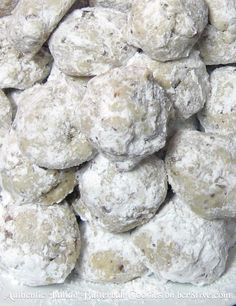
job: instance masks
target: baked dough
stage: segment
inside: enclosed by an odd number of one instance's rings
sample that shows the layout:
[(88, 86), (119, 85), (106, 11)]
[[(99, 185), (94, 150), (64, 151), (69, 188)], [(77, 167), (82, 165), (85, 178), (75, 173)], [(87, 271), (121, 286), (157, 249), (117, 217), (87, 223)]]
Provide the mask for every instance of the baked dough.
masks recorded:
[(50, 71), (51, 67), (51, 63), (52, 59), (50, 54), (44, 49), (43, 49), (37, 54), (32, 58), (27, 57), (22, 55), (19, 51), (16, 50), (8, 40), (9, 36), (9, 22), (13, 16), (8, 16), (6, 17), (0, 18), (0, 63), (1, 68), (0, 71), (0, 88), (11, 88), (22, 89), (29, 88), (37, 82), (43, 81), (48, 75)]
[(1, 0), (0, 5), (0, 17), (1, 17), (11, 14), (12, 11), (15, 7), (19, 1), (20, 0)]
[(41, 48), (62, 18), (70, 8), (76, 0), (20, 0), (19, 4), (14, 11), (9, 28), (10, 32), (9, 33), (11, 42), (13, 43), (16, 49), (25, 54), (36, 54)]
[(208, 96), (210, 88), (209, 83), (209, 77), (204, 63), (199, 56), (199, 51), (193, 51), (188, 58), (166, 62), (164, 63), (153, 60), (143, 53), (137, 53), (129, 60), (128, 65), (130, 65), (147, 68), (152, 71), (154, 79), (165, 89), (171, 101), (176, 112), (176, 116), (185, 119), (187, 119), (203, 108)]
[(198, 117), (203, 127), (206, 132), (216, 133), (224, 135), (227, 134), (234, 134), (235, 136), (236, 130), (236, 67), (223, 67), (214, 70), (211, 74), (210, 78), (211, 88), (211, 94), (204, 108)]
[(31, 203), (36, 201), (42, 204), (48, 205), (61, 202), (70, 192), (72, 192), (76, 184), (75, 174), (75, 170), (72, 169), (67, 171), (49, 170), (41, 168), (34, 164), (33, 164), (21, 153), (14, 130), (12, 130), (6, 137), (1, 150), (1, 162), (0, 169), (1, 185), (3, 189), (9, 193), (14, 201), (14, 205), (21, 204)]
[(1, 89), (0, 91), (0, 148), (2, 145), (4, 137), (8, 134), (12, 123), (13, 116), (12, 112), (12, 108), (10, 102), (7, 97)]
[(49, 81), (43, 85), (37, 85), (22, 94), (19, 103), (15, 123), (20, 145), (22, 152), (26, 154), (31, 161), (39, 166), (51, 169), (64, 169), (79, 165), (88, 160), (92, 159), (96, 153), (80, 131), (79, 126), (78, 114), (79, 104), (87, 87), (80, 86), (76, 82), (76, 86), (72, 86), (70, 83), (53, 81)]
[(170, 103), (163, 89), (154, 80), (152, 74), (149, 70), (132, 66), (116, 68), (104, 74), (96, 77), (89, 81), (87, 89), (82, 101), (79, 111), (80, 112), (81, 130), (95, 147), (112, 161), (117, 163), (117, 167), (121, 170), (129, 170), (142, 159), (146, 156), (150, 155), (164, 147), (167, 134), (167, 123), (170, 107)]
[(143, 275), (146, 269), (135, 252), (130, 239), (130, 233), (116, 234), (112, 234), (92, 226), (92, 227), (87, 223), (82, 223), (80, 227), (81, 235), (81, 255), (76, 266), (76, 272), (78, 273), (79, 277), (88, 281), (99, 283), (124, 283)]
[(230, 31), (235, 33), (236, 27), (236, 4), (235, 0), (205, 0), (208, 6), (209, 10), (209, 21), (211, 25), (215, 26), (218, 30), (223, 31)]
[(218, 135), (198, 132), (194, 131), (183, 130), (176, 135), (170, 143), (167, 152), (166, 165), (169, 181), (175, 193), (188, 204), (192, 210), (204, 218), (213, 219), (231, 217), (236, 217), (236, 147), (231, 138), (222, 137)]
[(107, 8), (110, 8), (118, 10), (125, 12), (128, 12), (131, 8), (133, 0), (90, 0), (89, 3), (90, 7), (99, 6)]
[(227, 30), (225, 31), (220, 31), (212, 25), (208, 25), (205, 30), (201, 38), (198, 43), (198, 47), (200, 51), (202, 57), (206, 65), (215, 65), (235, 63), (236, 53), (236, 32), (234, 33)]
[(136, 48), (128, 45), (126, 37), (127, 35), (127, 14), (118, 11), (104, 8), (97, 7), (93, 8), (85, 8), (80, 10), (76, 10), (64, 20), (53, 34), (49, 42), (50, 50), (54, 58), (56, 65), (65, 73), (72, 76), (94, 76), (105, 72), (114, 67), (121, 66), (126, 63), (128, 59), (134, 55)]
[(162, 62), (188, 57), (193, 47), (201, 35), (208, 21), (208, 9), (206, 3), (202, 0), (134, 0), (129, 18), (129, 25), (130, 43), (137, 47), (142, 49), (149, 56), (154, 59)]
[(37, 286), (60, 283), (63, 283), (74, 267), (79, 256), (80, 248), (80, 238), (78, 225), (75, 217), (67, 203), (47, 207), (32, 203), (28, 205), (20, 206), (12, 206), (5, 208), (1, 205), (0, 222), (1, 235), (0, 238), (0, 266), (5, 269), (9, 275), (13, 277), (22, 284), (30, 286)]
[(113, 163), (101, 155), (98, 155), (95, 159), (86, 165), (77, 172), (81, 200), (90, 212), (92, 217), (105, 229), (111, 232), (124, 232), (146, 222), (155, 215), (156, 212), (165, 199), (167, 192), (167, 179), (163, 161), (154, 156), (148, 158), (144, 160), (130, 172), (119, 172)]
[(224, 272), (228, 254), (228, 244), (226, 231), (224, 221), (210, 221), (202, 219), (193, 213), (176, 195), (172, 200), (168, 201), (158, 214), (148, 223), (139, 228), (133, 232), (132, 237), (133, 242), (139, 255), (148, 268), (161, 280), (183, 283), (190, 283), (196, 285), (205, 285), (210, 284), (217, 280)]

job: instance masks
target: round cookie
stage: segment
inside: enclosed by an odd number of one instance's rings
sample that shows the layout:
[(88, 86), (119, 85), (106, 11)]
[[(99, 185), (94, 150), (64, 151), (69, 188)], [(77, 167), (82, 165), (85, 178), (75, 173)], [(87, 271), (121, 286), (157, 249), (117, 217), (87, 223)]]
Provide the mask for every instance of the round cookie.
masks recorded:
[(196, 131), (184, 130), (176, 134), (170, 143), (167, 151), (166, 162), (166, 167), (169, 181), (175, 193), (196, 213), (205, 218), (210, 219), (232, 217), (236, 217), (236, 154), (235, 145), (231, 139), (212, 134), (203, 133)]
[(81, 235), (81, 254), (78, 262), (76, 266), (76, 272), (78, 273), (79, 277), (88, 281), (99, 283), (124, 283), (134, 279), (143, 275), (146, 269), (135, 252), (130, 239), (130, 233), (120, 234), (112, 234), (91, 226), (87, 223), (82, 223), (80, 227)]
[(4, 138), (7, 134), (10, 129), (12, 122), (13, 117), (12, 112), (12, 108), (10, 102), (7, 97), (1, 89), (0, 92), (0, 148), (1, 146)]
[(202, 109), (207, 99), (210, 90), (209, 81), (209, 77), (204, 63), (199, 56), (199, 51), (193, 51), (188, 58), (166, 62), (160, 62), (153, 60), (143, 53), (137, 53), (129, 60), (128, 65), (130, 65), (147, 68), (152, 71), (154, 79), (165, 89), (172, 103), (178, 117), (183, 117), (183, 119), (187, 119)]
[(202, 0), (194, 1), (196, 0), (134, 0), (129, 18), (129, 25), (130, 43), (141, 49), (152, 58), (162, 62), (188, 57), (193, 47), (201, 35), (208, 21), (208, 9), (206, 3)]
[(20, 150), (15, 132), (12, 129), (8, 136), (6, 137), (1, 150), (1, 162), (0, 169), (1, 185), (3, 189), (9, 193), (14, 202), (14, 205), (18, 204), (23, 204), (37, 202), (47, 205), (61, 202), (70, 192), (72, 192), (76, 183), (75, 176), (75, 170), (62, 171), (54, 170), (48, 170), (31, 163), (28, 158), (23, 155)]
[(54, 58), (56, 65), (66, 74), (73, 76), (94, 76), (105, 72), (114, 67), (121, 66), (126, 63), (128, 59), (134, 55), (136, 48), (128, 45), (126, 37), (127, 35), (127, 17), (125, 13), (110, 9), (97, 7), (93, 8), (85, 8), (80, 10), (76, 10), (64, 20), (53, 34), (49, 42), (50, 50)]
[(5, 208), (1, 204), (0, 223), (0, 228), (1, 232), (0, 241), (0, 266), (12, 277), (22, 284), (30, 286), (39, 286), (59, 283), (63, 283), (74, 267), (79, 256), (80, 248), (80, 238), (78, 225), (75, 217), (67, 203), (61, 203), (63, 204), (46, 207), (31, 203), (32, 204), (21, 206), (13, 206)]
[(150, 155), (164, 147), (166, 139), (168, 114), (170, 109), (170, 103), (163, 89), (154, 80), (152, 74), (149, 70), (132, 66), (112, 69), (105, 74), (96, 77), (89, 81), (87, 90), (84, 96), (79, 110), (80, 116), (81, 130), (95, 147), (112, 161), (118, 162), (117, 166), (121, 170), (129, 170), (143, 158), (148, 155)]
[(36, 54), (40, 50), (42, 46), (47, 40), (62, 18), (67, 12), (76, 0), (59, 0), (55, 1), (51, 0), (44, 1), (32, 0), (20, 0), (19, 4), (14, 11), (10, 24), (9, 31), (10, 39), (14, 46), (20, 52), (24, 54)]
[(0, 17), (1, 17), (11, 14), (12, 11), (15, 7), (19, 1), (20, 0), (1, 0), (0, 5)]
[(148, 158), (143, 161), (131, 171), (127, 172), (119, 172), (113, 163), (101, 155), (98, 155), (95, 159), (86, 165), (78, 171), (78, 180), (81, 200), (90, 212), (92, 217), (97, 221), (100, 226), (111, 232), (124, 232), (146, 222), (155, 215), (156, 212), (165, 199), (167, 192), (167, 179), (163, 161), (154, 156)]
[(209, 98), (202, 112), (197, 115), (205, 131), (224, 135), (227, 134), (236, 134), (236, 71), (236, 67), (223, 67), (214, 70), (210, 76), (211, 89), (211, 93)]
[(205, 0), (208, 6), (209, 10), (209, 21), (211, 25), (215, 26), (218, 30), (223, 31), (230, 31), (235, 33), (236, 27), (236, 4), (235, 0)]
[(224, 221), (208, 221), (201, 218), (194, 214), (178, 197), (175, 197), (169, 201), (153, 219), (148, 223), (139, 228), (132, 233), (132, 240), (138, 254), (148, 268), (161, 280), (183, 283), (190, 283), (196, 285), (205, 285), (213, 283), (224, 273), (228, 254), (228, 244), (226, 231)]
[(16, 50), (8, 40), (9, 36), (9, 22), (13, 16), (8, 16), (6, 17), (0, 18), (0, 63), (1, 68), (0, 73), (0, 88), (8, 88), (23, 89), (28, 88), (32, 86), (37, 82), (41, 82), (46, 78), (50, 71), (51, 59), (52, 61), (51, 55), (47, 51), (43, 49), (36, 55), (32, 58), (27, 57), (22, 55), (19, 51)]
[(90, 0), (89, 3), (90, 6), (92, 7), (96, 6), (95, 7), (101, 6), (100, 7), (110, 8), (118, 10), (125, 12), (128, 12), (131, 8), (133, 0)]
[(16, 130), (22, 152), (26, 154), (31, 161), (39, 166), (51, 169), (64, 169), (80, 165), (84, 162), (93, 158), (96, 152), (87, 141), (84, 135), (80, 132), (78, 116), (79, 103), (83, 96), (86, 89), (87, 88), (76, 83), (76, 86), (72, 86), (69, 82), (64, 82), (50, 81), (42, 85), (35, 86), (21, 95), (18, 107), (18, 110), (15, 121)]
[(208, 25), (205, 30), (201, 38), (198, 43), (198, 47), (200, 51), (202, 57), (206, 65), (215, 65), (235, 63), (236, 53), (236, 33), (232, 33), (229, 31), (220, 31), (212, 25)]

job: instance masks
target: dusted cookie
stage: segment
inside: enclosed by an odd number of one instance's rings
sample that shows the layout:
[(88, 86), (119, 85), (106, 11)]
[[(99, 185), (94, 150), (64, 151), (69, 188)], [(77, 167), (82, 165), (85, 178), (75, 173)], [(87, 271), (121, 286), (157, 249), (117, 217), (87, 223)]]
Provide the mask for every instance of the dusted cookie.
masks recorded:
[(161, 149), (165, 145), (167, 130), (167, 121), (170, 105), (163, 89), (154, 80), (152, 74), (149, 70), (132, 66), (126, 67), (116, 68), (100, 76), (95, 77), (88, 83), (88, 87), (79, 110), (80, 112), (81, 130), (96, 148), (114, 162), (119, 162), (118, 167), (122, 170), (129, 170), (143, 158)]
[(148, 158), (144, 160), (130, 172), (119, 172), (113, 163), (101, 155), (98, 155), (96, 158), (78, 171), (78, 178), (81, 200), (88, 209), (94, 219), (97, 219), (98, 224), (107, 230), (113, 232), (122, 232), (127, 231), (137, 226), (146, 222), (153, 217), (160, 206), (165, 199), (167, 191), (167, 179), (163, 161), (154, 156)]
[(0, 91), (0, 148), (2, 144), (5, 136), (6, 135), (7, 135), (12, 123), (12, 108), (10, 102), (7, 97), (1, 89)]
[(1, 152), (1, 158), (0, 175), (2, 188), (9, 193), (14, 201), (14, 205), (17, 203), (22, 204), (34, 202), (39, 202), (43, 204), (48, 205), (61, 202), (70, 192), (72, 192), (76, 183), (74, 170), (70, 170), (65, 172), (56, 170), (48, 170), (31, 163), (21, 152), (19, 148), (14, 130), (13, 129), (5, 139)]
[(210, 78), (211, 86), (211, 94), (202, 112), (198, 116), (201, 123), (205, 131), (214, 133), (223, 134), (236, 134), (236, 67), (223, 67), (214, 70), (211, 74)]
[(128, 65), (130, 65), (147, 68), (152, 71), (154, 79), (166, 90), (172, 102), (178, 117), (182, 117), (186, 119), (190, 117), (202, 109), (207, 99), (209, 92), (209, 79), (205, 64), (201, 59), (199, 55), (199, 51), (193, 51), (188, 58), (181, 59), (176, 61), (160, 62), (153, 60), (143, 53), (137, 53), (129, 60)]
[(131, 8), (133, 0), (90, 0), (89, 3), (89, 4), (91, 7), (95, 6), (99, 6), (107, 8), (111, 8), (125, 12), (129, 11)]
[(57, 66), (65, 73), (72, 76), (94, 76), (105, 72), (114, 67), (120, 66), (126, 63), (128, 59), (134, 55), (136, 49), (128, 45), (126, 38), (127, 34), (127, 17), (125, 13), (114, 10), (95, 7), (97, 8), (87, 8), (75, 11), (66, 18), (59, 26), (52, 36), (49, 43), (50, 49)]
[(84, 94), (86, 87), (77, 85), (73, 86), (69, 83), (64, 82), (50, 81), (43, 85), (38, 85), (27, 91), (22, 95), (19, 104), (15, 123), (20, 145), (22, 152), (26, 154), (32, 162), (42, 167), (53, 169), (63, 169), (73, 167), (93, 158), (95, 151), (87, 141), (84, 136), (80, 131), (78, 121), (78, 110), (80, 101)]
[(43, 50), (42, 50), (36, 55), (31, 59), (23, 55), (14, 48), (8, 40), (9, 32), (9, 21), (13, 17), (9, 16), (7, 17), (0, 18), (0, 29), (1, 27), (0, 36), (0, 88), (9, 88), (24, 89), (30, 87), (37, 82), (40, 82), (46, 78), (50, 71), (51, 57), (49, 53)]
[(216, 135), (203, 133), (196, 131), (191, 131), (183, 130), (174, 137), (169, 145), (166, 160), (166, 165), (169, 181), (173, 189), (178, 195), (195, 212), (205, 218), (212, 219), (230, 217), (236, 217), (236, 152), (235, 148), (229, 139)]
[(80, 278), (93, 282), (104, 283), (124, 283), (141, 276), (146, 270), (144, 266), (135, 252), (130, 239), (130, 233), (120, 234), (112, 234), (91, 226), (87, 223), (82, 223), (80, 228), (81, 232), (81, 255), (78, 263), (76, 267), (76, 270)]
[(206, 65), (216, 65), (234, 63), (236, 62), (236, 32), (232, 33), (229, 31), (221, 31), (217, 30), (214, 26), (208, 25), (199, 41), (198, 46), (202, 57)]
[(208, 10), (207, 6), (203, 0), (134, 0), (133, 3), (129, 20), (129, 26), (130, 42), (135, 46), (142, 49), (149, 56), (154, 59), (164, 62), (169, 60), (173, 60), (189, 56), (190, 52), (202, 33), (208, 21)]
[(0, 228), (1, 232), (0, 241), (0, 264), (9, 274), (22, 284), (30, 286), (38, 286), (59, 283), (63, 283), (74, 267), (79, 256), (80, 242), (79, 228), (75, 217), (67, 203), (61, 203), (63, 204), (45, 207), (36, 204), (32, 204), (21, 206), (14, 206), (4, 209), (1, 204), (0, 223)]
[(179, 198), (175, 197), (169, 201), (155, 217), (148, 223), (139, 228), (133, 232), (132, 239), (135, 247), (138, 254), (149, 269), (156, 274), (158, 278), (168, 281), (168, 280), (180, 283), (190, 283), (196, 285), (205, 285), (210, 284), (217, 280), (224, 272), (228, 254), (228, 244), (224, 221), (207, 221), (195, 215)]
[(235, 0), (205, 0), (209, 8), (209, 21), (211, 25), (215, 26), (218, 30), (223, 31), (231, 31), (235, 33), (236, 27), (236, 4)]
[(14, 11), (11, 21), (9, 31), (10, 29), (10, 38), (16, 49), (23, 53), (30, 54), (36, 54), (41, 48), (44, 43), (48, 38), (59, 22), (76, 0), (39, 0), (20, 0), (19, 4)]
[(10, 14), (15, 7), (19, 1), (20, 0), (1, 0), (0, 5), (0, 17), (2, 17)]

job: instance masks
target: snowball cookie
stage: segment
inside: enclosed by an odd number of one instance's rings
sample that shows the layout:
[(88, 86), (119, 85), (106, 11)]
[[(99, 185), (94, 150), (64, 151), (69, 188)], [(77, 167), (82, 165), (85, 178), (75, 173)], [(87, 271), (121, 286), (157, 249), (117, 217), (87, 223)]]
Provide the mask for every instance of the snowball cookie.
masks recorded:
[(102, 227), (111, 232), (122, 232), (127, 231), (135, 227), (148, 221), (156, 212), (165, 199), (167, 192), (167, 179), (163, 161), (154, 156), (148, 158), (144, 160), (130, 172), (119, 172), (113, 163), (101, 155), (98, 155), (95, 159), (86, 165), (78, 171), (78, 180), (81, 199), (90, 212), (92, 216), (98, 218), (97, 220)]
[(1, 232), (0, 239), (0, 264), (9, 274), (22, 284), (32, 286), (38, 286), (59, 283), (63, 283), (74, 267), (79, 256), (80, 242), (79, 228), (75, 217), (68, 204), (64, 202), (63, 204), (45, 207), (35, 204), (31, 204), (22, 206), (8, 207), (3, 212), (3, 207), (1, 207), (0, 228)]
[(4, 137), (5, 137), (10, 129), (12, 122), (12, 108), (10, 102), (7, 97), (1, 89), (0, 92), (0, 147), (1, 147)]
[(223, 67), (214, 70), (210, 76), (211, 88), (211, 94), (202, 112), (198, 116), (201, 123), (205, 131), (215, 133), (221, 134), (236, 133), (236, 67)]
[(205, 0), (208, 6), (209, 10), (209, 18), (210, 24), (211, 24), (221, 31), (227, 31), (227, 30), (231, 31), (235, 33), (236, 27), (236, 4), (235, 0)]
[(56, 0), (58, 1), (50, 0), (44, 1), (32, 0), (20, 0), (19, 4), (14, 11), (11, 21), (9, 30), (10, 40), (19, 51), (26, 54), (36, 54), (41, 48), (44, 43), (50, 35), (62, 18), (70, 8), (76, 0)]
[(235, 63), (236, 53), (236, 33), (232, 33), (229, 31), (221, 31), (217, 30), (214, 26), (208, 25), (203, 34), (201, 39), (199, 40), (198, 47), (200, 51), (202, 57), (206, 65), (215, 65)]
[(42, 85), (38, 85), (27, 91), (22, 95), (18, 106), (18, 110), (15, 121), (16, 129), (18, 135), (21, 151), (25, 153), (32, 162), (42, 167), (53, 169), (64, 169), (79, 165), (88, 160), (94, 157), (95, 151), (87, 141), (84, 136), (80, 131), (79, 126), (78, 113), (79, 103), (85, 91), (85, 87), (77, 85), (77, 89), (68, 83), (57, 82), (53, 80)]
[(80, 227), (81, 233), (81, 255), (76, 266), (76, 272), (78, 273), (79, 277), (88, 281), (102, 283), (124, 283), (143, 275), (146, 269), (135, 252), (132, 244), (130, 240), (130, 233), (116, 234), (112, 234), (91, 226), (87, 223), (82, 223)]
[(44, 168), (41, 168), (36, 165), (31, 163), (26, 156), (22, 155), (18, 143), (14, 130), (12, 130), (6, 138), (2, 146), (1, 155), (0, 174), (2, 187), (5, 191), (9, 192), (15, 204), (17, 203), (21, 204), (30, 203), (36, 201), (48, 205), (61, 202), (70, 192), (72, 192), (76, 183), (74, 170), (63, 171), (53, 170), (48, 170)]
[(207, 99), (210, 90), (209, 83), (209, 77), (204, 63), (199, 56), (199, 51), (193, 51), (188, 58), (181, 59), (176, 61), (165, 62), (165, 63), (153, 60), (143, 53), (137, 53), (129, 60), (128, 65), (132, 65), (140, 67), (145, 67), (152, 71), (155, 80), (166, 90), (168, 95), (172, 102), (178, 117), (182, 117), (187, 119), (202, 109)]
[(129, 25), (130, 43), (137, 47), (141, 48), (144, 52), (152, 58), (164, 62), (169, 60), (173, 60), (189, 56), (191, 50), (199, 38), (208, 22), (208, 9), (206, 3), (202, 0), (134, 0), (129, 18)]
[(135, 54), (136, 48), (128, 45), (126, 37), (127, 35), (127, 15), (116, 10), (101, 8), (97, 7), (95, 8), (87, 8), (75, 11), (66, 18), (59, 26), (52, 36), (49, 43), (50, 50), (54, 58), (56, 65), (65, 73), (72, 76), (92, 76), (104, 73), (112, 68), (126, 64), (127, 60)]
[(37, 82), (44, 80), (50, 72), (51, 60), (51, 55), (46, 51), (42, 49), (38, 54), (31, 58), (24, 56), (14, 48), (8, 40), (9, 32), (9, 22), (12, 17), (8, 16), (6, 17), (0, 18), (0, 29), (1, 27), (0, 36), (0, 88), (9, 88), (24, 89), (30, 87)]
[(210, 284), (217, 280), (224, 272), (228, 254), (228, 248), (227, 236), (224, 221), (210, 221), (202, 219), (193, 213), (177, 196), (171, 199), (151, 221), (134, 231), (132, 235), (132, 240), (138, 254), (146, 265), (159, 279), (169, 281), (181, 283), (190, 283), (196, 285), (205, 285)]
[(111, 8), (125, 12), (128, 12), (131, 8), (133, 0), (90, 0), (89, 3), (89, 4), (91, 7), (95, 6), (99, 6), (107, 8)]
[(96, 77), (89, 81), (87, 90), (84, 96), (79, 110), (80, 112), (81, 130), (98, 150), (106, 155), (111, 160), (115, 162), (119, 162), (117, 166), (122, 170), (128, 170), (134, 166), (139, 160), (161, 149), (165, 145), (167, 130), (167, 123), (170, 104), (163, 89), (154, 81), (152, 74), (149, 70), (132, 66), (112, 69), (105, 74)]
[(11, 12), (15, 7), (19, 1), (20, 0), (1, 0), (0, 5), (0, 17), (2, 17), (10, 14)]
[(205, 218), (212, 219), (230, 217), (236, 217), (236, 159), (235, 148), (229, 139), (216, 135), (203, 133), (196, 131), (183, 130), (176, 135), (170, 143), (167, 152), (166, 161), (166, 165), (169, 181), (175, 193), (179, 195), (194, 212)]

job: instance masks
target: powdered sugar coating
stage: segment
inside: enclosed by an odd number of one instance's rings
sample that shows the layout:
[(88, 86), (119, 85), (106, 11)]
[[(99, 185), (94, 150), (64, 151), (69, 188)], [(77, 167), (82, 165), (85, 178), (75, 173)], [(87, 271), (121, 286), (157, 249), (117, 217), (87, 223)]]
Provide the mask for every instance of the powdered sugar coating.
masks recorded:
[(202, 217), (210, 219), (232, 217), (236, 217), (236, 154), (235, 145), (231, 139), (214, 134), (203, 133), (196, 131), (191, 131), (183, 130), (174, 137), (169, 145), (166, 160), (166, 165), (169, 181), (173, 189), (181, 199), (183, 199), (191, 209)]
[(201, 38), (198, 43), (198, 47), (200, 51), (202, 57), (206, 65), (215, 65), (235, 63), (236, 53), (236, 33), (232, 33), (229, 31), (220, 31), (212, 25), (208, 25), (205, 30)]
[(123, 12), (128, 12), (131, 8), (133, 0), (90, 0), (89, 3), (89, 4), (91, 7), (95, 6), (99, 6), (107, 8), (110, 8), (122, 11)]
[(126, 14), (115, 10), (96, 7), (94, 8), (85, 8), (80, 10), (76, 10), (63, 21), (51, 37), (49, 44), (50, 50), (58, 67), (65, 73), (72, 76), (94, 76), (105, 72), (114, 67), (118, 67), (126, 63), (129, 58), (136, 52), (136, 48), (128, 45), (126, 37), (127, 35), (127, 18)]
[(207, 99), (209, 92), (209, 79), (205, 64), (201, 59), (199, 55), (199, 51), (193, 51), (188, 58), (166, 62), (164, 63), (153, 60), (143, 53), (137, 53), (129, 60), (128, 65), (130, 65), (147, 68), (152, 71), (154, 79), (166, 90), (169, 97), (178, 116), (187, 119), (202, 109)]
[(222, 135), (227, 134), (236, 133), (236, 67), (223, 67), (214, 70), (211, 74), (210, 78), (211, 88), (211, 94), (204, 108), (198, 117), (205, 131), (208, 132), (222, 134)]
[(0, 17), (2, 17), (10, 14), (15, 7), (19, 1), (20, 0), (1, 0), (0, 5)]
[(129, 170), (143, 158), (154, 153), (164, 147), (166, 139), (167, 128), (166, 128), (170, 105), (163, 89), (154, 80), (152, 74), (149, 70), (132, 66), (112, 69), (105, 74), (96, 77), (89, 81), (88, 86), (80, 107), (80, 112), (81, 130), (95, 147), (113, 162), (119, 162), (117, 165), (120, 170)]
[(236, 244), (236, 219), (234, 218), (230, 218), (225, 221), (227, 233), (228, 233), (229, 246), (232, 247)]
[(218, 30), (223, 31), (230, 31), (235, 33), (236, 27), (236, 2), (233, 0), (205, 0), (208, 6), (209, 10), (209, 21), (211, 25), (215, 26)]
[(43, 169), (32, 163), (21, 153), (15, 132), (12, 130), (6, 137), (1, 150), (1, 162), (0, 169), (1, 185), (4, 190), (10, 193), (11, 196), (14, 201), (14, 205), (36, 202), (48, 205), (61, 202), (70, 192), (72, 192), (76, 183), (75, 176), (75, 170), (70, 170), (63, 172), (63, 171)]
[(10, 129), (12, 122), (12, 108), (10, 102), (7, 97), (1, 89), (0, 92), (0, 145), (1, 147), (4, 138), (7, 134)]
[(59, 283), (63, 283), (74, 267), (79, 256), (80, 242), (79, 228), (75, 217), (67, 203), (46, 207), (31, 203), (33, 204), (21, 206), (12, 206), (5, 208), (1, 204), (0, 223), (1, 234), (0, 237), (0, 264), (7, 272), (19, 282), (25, 285), (32, 286), (38, 286)]
[(45, 84), (36, 86), (24, 93), (21, 97), (15, 122), (17, 134), (22, 152), (26, 154), (32, 162), (42, 167), (53, 169), (64, 169), (79, 165), (84, 162), (93, 158), (95, 151), (87, 141), (84, 136), (80, 131), (78, 120), (78, 114), (79, 104), (87, 88), (77, 83), (73, 86), (68, 82), (49, 81)]
[(167, 192), (167, 179), (163, 161), (154, 156), (148, 158), (144, 160), (130, 172), (119, 172), (113, 163), (101, 155), (98, 155), (95, 159), (77, 172), (81, 200), (90, 212), (92, 217), (96, 218), (96, 222), (105, 229), (112, 232), (122, 232), (127, 231), (137, 226), (146, 222), (153, 217), (158, 209), (165, 199)]
[(16, 49), (25, 54), (36, 54), (41, 48), (44, 43), (52, 32), (56, 27), (59, 22), (76, 0), (39, 0), (20, 0), (19, 4), (14, 11), (13, 14), (10, 25), (10, 38)]
[(133, 3), (129, 19), (129, 26), (130, 42), (135, 46), (140, 48), (148, 55), (152, 58), (162, 62), (188, 57), (192, 48), (199, 38), (208, 22), (208, 9), (206, 3), (202, 0), (194, 1), (196, 0), (134, 0)]
[(148, 268), (155, 273), (158, 278), (168, 281), (183, 283), (190, 283), (196, 285), (203, 285), (210, 284), (217, 280), (224, 272), (228, 254), (228, 244), (224, 221), (208, 221), (201, 218), (194, 214), (178, 197), (173, 197), (150, 222), (144, 225), (133, 232), (132, 239), (138, 253), (141, 257)]
[(1, 68), (0, 73), (0, 88), (9, 88), (24, 89), (30, 87), (36, 83), (41, 81), (45, 79), (50, 72), (51, 56), (48, 52), (42, 49), (39, 53), (32, 58), (27, 57), (22, 55), (19, 51), (16, 50), (8, 40), (9, 32), (9, 22), (12, 17), (8, 16), (6, 17), (0, 18), (0, 29), (1, 27), (0, 36), (0, 64)]
[(77, 265), (76, 270), (80, 278), (93, 282), (119, 283), (123, 283), (141, 276), (146, 270), (146, 269), (135, 252), (130, 239), (130, 233), (116, 234), (112, 234), (90, 225), (87, 223), (82, 223), (80, 227), (81, 235), (81, 255)]

